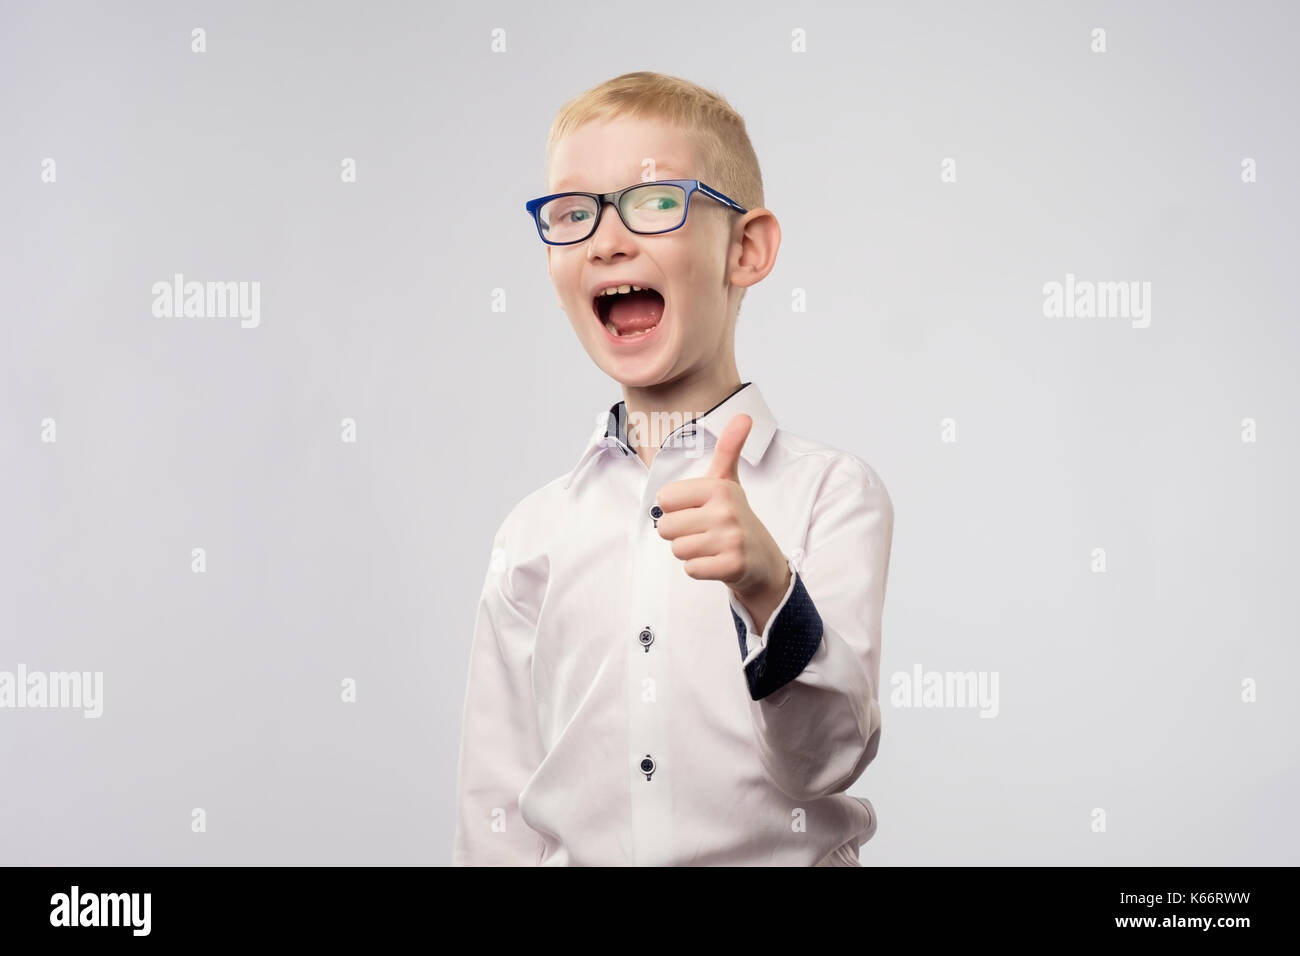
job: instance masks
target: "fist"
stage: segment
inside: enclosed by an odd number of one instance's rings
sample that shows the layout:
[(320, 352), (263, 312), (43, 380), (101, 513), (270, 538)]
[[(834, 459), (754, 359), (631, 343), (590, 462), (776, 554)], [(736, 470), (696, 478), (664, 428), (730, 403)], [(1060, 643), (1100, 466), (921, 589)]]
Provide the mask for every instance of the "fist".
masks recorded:
[(754, 611), (766, 603), (778, 603), (789, 584), (789, 568), (779, 546), (751, 509), (739, 480), (737, 460), (753, 424), (752, 417), (741, 413), (730, 420), (720, 436), (706, 476), (672, 482), (662, 487), (655, 500), (664, 513), (656, 522), (659, 535), (671, 543), (673, 555), (684, 562), (684, 570), (691, 578), (717, 580), (729, 585), (757, 621)]

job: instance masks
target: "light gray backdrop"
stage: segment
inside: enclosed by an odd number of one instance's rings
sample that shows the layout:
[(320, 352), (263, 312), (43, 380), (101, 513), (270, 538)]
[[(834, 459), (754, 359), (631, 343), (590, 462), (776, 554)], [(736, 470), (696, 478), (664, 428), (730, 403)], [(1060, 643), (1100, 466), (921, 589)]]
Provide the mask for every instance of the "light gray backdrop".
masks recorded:
[[(521, 496), (572, 467), (598, 413), (621, 395), (583, 353), (558, 305), (524, 201), (543, 192), (543, 143), (556, 108), (583, 89), (630, 69), (659, 69), (719, 90), (746, 117), (784, 239), (776, 269), (746, 296), (737, 340), (742, 379), (759, 382), (782, 426), (853, 451), (881, 473), (897, 508), (882, 657), (883, 746), (854, 791), (871, 797), (881, 821), (863, 863), (1297, 864), (1297, 408), (1297, 14), (1291, 4), (665, 3), (594, 8), (587, 4), (6, 3), (0, 16), (1, 373), (0, 670), (103, 672), (102, 717), (70, 709), (0, 709), (0, 862), (20, 864), (444, 863), (450, 860), (457, 752), (472, 618), (496, 525)], [(891, 674), (923, 670), (999, 674), (998, 717), (959, 707), (904, 709), (889, 703)], [(185, 280), (260, 282), (260, 320), (155, 317), (153, 283)], [(1150, 283), (1150, 320), (1045, 316), (1044, 285), (1075, 280)]]

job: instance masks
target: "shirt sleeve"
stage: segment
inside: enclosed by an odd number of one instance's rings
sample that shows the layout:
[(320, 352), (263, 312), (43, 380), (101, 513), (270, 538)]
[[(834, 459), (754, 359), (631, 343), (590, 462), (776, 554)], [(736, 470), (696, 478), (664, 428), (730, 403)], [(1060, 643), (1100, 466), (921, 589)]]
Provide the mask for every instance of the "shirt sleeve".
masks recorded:
[(881, 625), (893, 529), (893, 504), (880, 478), (856, 457), (845, 456), (829, 465), (812, 506), (805, 547), (800, 554), (787, 555), (792, 577), (783, 601), (770, 617), (763, 634), (755, 635), (751, 617), (733, 593), (729, 592), (760, 760), (773, 782), (791, 798), (809, 800), (844, 791), (858, 779), (877, 752), (882, 722), (878, 696)]
[(505, 523), (496, 535), (476, 614), (463, 715), (463, 728), (458, 761), (457, 817), (452, 866), (531, 866), (539, 864), (545, 844), (540, 835), (525, 824), (519, 809), (519, 796), (544, 757), (531, 686), (531, 667), (538, 605), (546, 580), (510, 566)]

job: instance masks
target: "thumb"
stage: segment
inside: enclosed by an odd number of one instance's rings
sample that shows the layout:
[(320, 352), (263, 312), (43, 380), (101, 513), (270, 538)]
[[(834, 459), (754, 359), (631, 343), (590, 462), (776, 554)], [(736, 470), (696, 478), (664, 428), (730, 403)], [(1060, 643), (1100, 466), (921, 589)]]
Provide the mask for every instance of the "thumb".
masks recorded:
[(738, 414), (728, 422), (718, 439), (708, 473), (709, 477), (728, 479), (739, 483), (738, 464), (740, 453), (753, 424), (752, 418), (746, 414)]

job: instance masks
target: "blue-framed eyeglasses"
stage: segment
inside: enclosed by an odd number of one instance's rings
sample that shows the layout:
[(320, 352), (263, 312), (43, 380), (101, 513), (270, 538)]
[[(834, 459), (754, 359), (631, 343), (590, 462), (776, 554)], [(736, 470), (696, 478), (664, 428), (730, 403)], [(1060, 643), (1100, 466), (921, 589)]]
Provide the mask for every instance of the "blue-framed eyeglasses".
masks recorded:
[(583, 241), (591, 236), (598, 226), (606, 204), (613, 204), (628, 231), (642, 235), (654, 235), (673, 231), (685, 224), (691, 197), (697, 191), (741, 213), (747, 213), (746, 209), (728, 197), (698, 180), (661, 180), (635, 184), (618, 191), (602, 194), (579, 192), (566, 192), (540, 197), (526, 203), (526, 209), (533, 218), (542, 242), (552, 245), (568, 245)]

